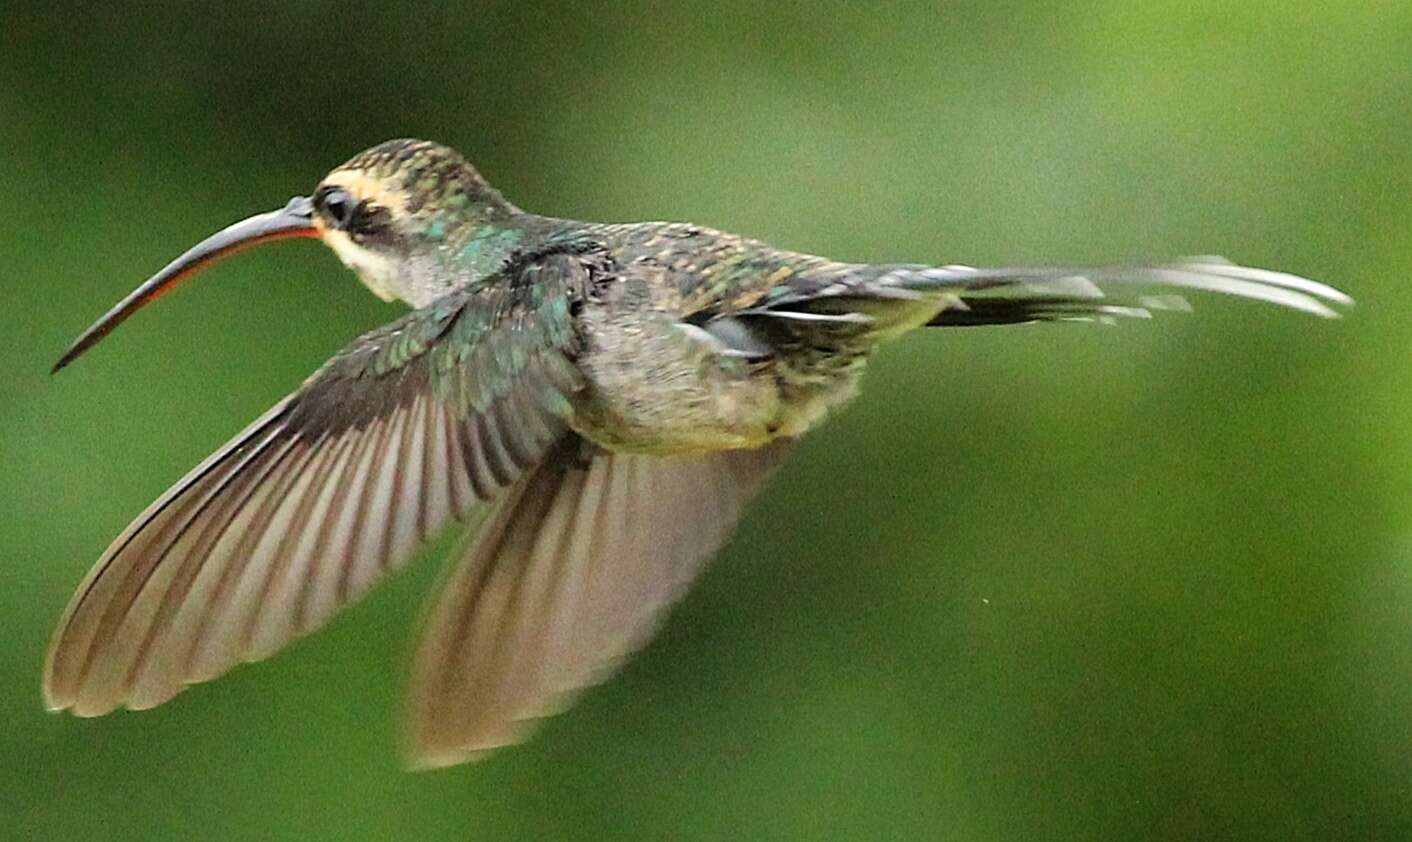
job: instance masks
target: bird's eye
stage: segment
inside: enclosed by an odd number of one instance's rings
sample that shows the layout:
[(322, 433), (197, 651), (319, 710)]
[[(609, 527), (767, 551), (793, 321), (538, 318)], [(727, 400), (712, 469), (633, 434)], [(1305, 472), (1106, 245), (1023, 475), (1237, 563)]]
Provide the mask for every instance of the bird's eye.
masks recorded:
[(352, 222), (358, 208), (359, 203), (353, 195), (343, 188), (331, 188), (319, 194), (317, 201), (319, 209), (334, 227), (345, 230)]

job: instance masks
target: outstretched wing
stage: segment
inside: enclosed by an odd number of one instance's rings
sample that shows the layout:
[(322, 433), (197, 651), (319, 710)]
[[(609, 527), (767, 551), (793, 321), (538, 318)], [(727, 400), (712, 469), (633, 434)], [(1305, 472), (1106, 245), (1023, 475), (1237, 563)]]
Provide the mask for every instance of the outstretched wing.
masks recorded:
[(154, 707), (194, 683), (217, 677), (238, 662), (264, 659), (366, 592), (384, 572), (405, 562), (426, 537), (517, 481), (565, 431), (570, 397), (580, 386), (569, 306), (585, 287), (585, 267), (576, 255), (561, 252), (535, 255), (359, 339), (332, 359), (303, 385), (176, 484), (134, 521), (107, 550), (73, 596), (50, 644), (43, 682), (47, 705), (86, 716), (103, 714), (121, 705), (136, 709)]
[(604, 678), (651, 635), (665, 608), (681, 596), (709, 557), (731, 533), (746, 504), (787, 452), (790, 441), (782, 439), (762, 449), (673, 456), (611, 453), (571, 436), (505, 494), (457, 557), (429, 611), (414, 665), (410, 701), (410, 749), (413, 763), (422, 767), (452, 765), (522, 738), (530, 721), (565, 706), (577, 690)]

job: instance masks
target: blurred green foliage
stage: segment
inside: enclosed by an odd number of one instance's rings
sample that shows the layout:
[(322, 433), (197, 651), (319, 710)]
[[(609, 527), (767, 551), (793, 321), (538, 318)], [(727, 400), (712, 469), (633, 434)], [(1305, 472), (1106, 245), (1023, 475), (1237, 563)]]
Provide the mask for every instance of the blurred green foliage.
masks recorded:
[[(537, 4), (232, 3), (149, 8), (11, 0), (0, 5), (0, 273), (3, 277), (0, 392), (0, 811), (6, 839), (221, 839), (1236, 839), (1412, 838), (1412, 319), (1412, 143), (1412, 4), (1387, 2), (1088, 2)], [(42, 713), (37, 685), (45, 640), (68, 595), (109, 540), (153, 497), (355, 335), (393, 317), (320, 247), (291, 244), (240, 257), (139, 317), (59, 379), (46, 370), (71, 337), (154, 269), (211, 230), (308, 190), (327, 169), (374, 142), (409, 134), (457, 146), (520, 206), (580, 219), (688, 219), (847, 259), (997, 263), (1116, 260), (1210, 252), (1328, 280), (1361, 300), (1348, 319), (1330, 324), (1242, 302), (1198, 300), (1198, 313), (1112, 329), (1067, 327), (917, 334), (879, 356), (861, 400), (807, 441), (658, 639), (621, 674), (523, 745), (475, 766), (410, 776), (397, 765), (402, 659), (439, 560), (434, 552), (304, 644), (149, 712), (84, 721)]]

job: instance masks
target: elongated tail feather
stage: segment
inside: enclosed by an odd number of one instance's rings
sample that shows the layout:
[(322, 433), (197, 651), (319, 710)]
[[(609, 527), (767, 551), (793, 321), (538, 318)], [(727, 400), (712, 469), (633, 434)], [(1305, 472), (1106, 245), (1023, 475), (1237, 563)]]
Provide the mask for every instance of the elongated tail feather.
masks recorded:
[(976, 268), (965, 266), (880, 265), (850, 267), (828, 278), (810, 277), (791, 282), (742, 315), (759, 320), (817, 323), (819, 329), (878, 338), (922, 324), (933, 326), (974, 326), (1056, 321), (1111, 321), (1122, 318), (1149, 318), (1156, 312), (1191, 310), (1182, 293), (1211, 292), (1264, 302), (1327, 318), (1339, 315), (1338, 308), (1353, 304), (1351, 298), (1335, 288), (1290, 274), (1236, 265), (1217, 257), (1198, 257), (1166, 264), (1128, 266)]
[(1213, 292), (1268, 303), (1327, 318), (1338, 317), (1338, 308), (1353, 304), (1350, 297), (1332, 287), (1294, 275), (1236, 265), (1218, 258), (1198, 258), (1169, 264), (1140, 266), (975, 269), (968, 267), (898, 268), (882, 274), (876, 282), (914, 291), (934, 290), (954, 294), (957, 300), (928, 321), (929, 326), (965, 326), (1053, 321), (1109, 321), (1119, 318), (1150, 318), (1155, 312), (1191, 310), (1181, 291)]

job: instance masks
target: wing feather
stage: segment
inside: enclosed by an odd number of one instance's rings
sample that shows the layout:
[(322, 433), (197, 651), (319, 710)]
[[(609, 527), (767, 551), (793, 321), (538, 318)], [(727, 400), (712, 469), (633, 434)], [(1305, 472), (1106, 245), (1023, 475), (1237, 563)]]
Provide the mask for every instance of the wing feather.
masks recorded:
[(268, 657), (365, 593), (385, 572), (404, 564), (424, 541), (516, 482), (566, 432), (571, 396), (579, 388), (573, 332), (558, 317), (565, 299), (580, 294), (588, 271), (573, 252), (536, 254), (354, 342), (304, 384), (161, 496), (108, 548), (73, 597), (52, 638), (43, 684), (48, 706), (86, 715), (157, 705), (193, 683), (213, 678), (240, 662)]
[(671, 457), (613, 453), (593, 448), (572, 437), (526, 475), (488, 512), (486, 524), (461, 551), (428, 612), (412, 678), (410, 736), (413, 761), (422, 767), (455, 764), (521, 738), (528, 721), (559, 710), (581, 688), (601, 680), (649, 638), (665, 608), (680, 597), (706, 560), (730, 534), (744, 506), (783, 455), (787, 441), (760, 450)]

